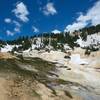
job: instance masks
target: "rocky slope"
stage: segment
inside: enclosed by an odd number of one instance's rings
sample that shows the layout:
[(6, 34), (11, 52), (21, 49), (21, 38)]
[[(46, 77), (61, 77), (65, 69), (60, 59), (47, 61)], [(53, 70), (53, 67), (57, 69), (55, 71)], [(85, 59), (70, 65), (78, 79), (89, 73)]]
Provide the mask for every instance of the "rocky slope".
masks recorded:
[[(75, 93), (71, 93), (69, 89), (63, 90), (62, 89), (53, 87), (58, 85), (60, 88), (60, 85), (65, 84), (65, 82), (62, 80), (56, 79), (58, 78), (53, 78), (53, 73), (50, 71), (55, 71), (55, 64), (54, 64), (50, 62), (45, 61), (38, 58), (26, 58), (24, 59), (17, 57), (14, 58), (10, 56), (10, 58), (7, 56), (10, 54), (5, 54), (7, 58), (1, 57), (0, 62), (0, 100), (82, 100), (81, 96), (76, 95)], [(72, 84), (73, 83), (67, 82), (66, 81), (66, 85), (68, 84)], [(51, 76), (52, 78), (48, 77)]]
[[(52, 87), (57, 89), (70, 90), (71, 90), (72, 94), (73, 92), (75, 93), (83, 98), (83, 100), (99, 100), (100, 96), (100, 72), (99, 74), (100, 70), (100, 51), (91, 52), (91, 54), (89, 55), (85, 55), (85, 50), (80, 48), (75, 48), (73, 52), (73, 50), (69, 50), (69, 51), (71, 54), (69, 57), (67, 53), (65, 53), (58, 51), (51, 51), (50, 53), (46, 52), (42, 52), (34, 51), (35, 50), (28, 52), (24, 52), (23, 55), (25, 57), (29, 57), (33, 58), (37, 57), (45, 60), (48, 61), (55, 63), (56, 67), (56, 70), (51, 73), (51, 75), (53, 76), (48, 76), (49, 78), (54, 79), (56, 78), (62, 81), (62, 79), (64, 84), (53, 84)], [(52, 75), (53, 74), (54, 72), (54, 75)]]
[[(63, 53), (61, 49), (55, 50), (46, 50), (46, 48), (38, 50), (34, 48), (37, 47), (41, 46), (41, 42), (40, 41), (36, 41), (39, 43), (35, 45), (31, 43), (32, 47), (26, 50), (22, 50), (22, 47), (20, 52), (13, 51), (14, 54), (9, 53), (7, 52), (12, 52), (13, 48), (16, 46), (16, 47), (20, 47), (20, 45), (10, 45), (9, 44), (1, 46), (0, 61), (0, 100), (52, 100), (99, 100), (100, 98), (100, 39), (100, 34), (98, 33), (99, 34), (88, 35), (87, 40), (83, 40), (80, 38), (75, 42), (81, 47), (74, 47), (74, 51), (67, 45), (69, 44), (64, 44), (64, 47), (66, 47), (65, 52), (64, 50)], [(91, 49), (92, 48), (91, 52), (89, 51), (86, 52), (87, 49)]]

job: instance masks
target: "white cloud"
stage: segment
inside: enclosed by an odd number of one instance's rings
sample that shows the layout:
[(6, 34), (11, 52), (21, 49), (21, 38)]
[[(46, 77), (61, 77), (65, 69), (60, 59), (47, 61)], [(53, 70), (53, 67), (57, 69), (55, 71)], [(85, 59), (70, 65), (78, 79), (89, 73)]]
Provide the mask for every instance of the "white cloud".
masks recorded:
[(7, 23), (11, 23), (11, 19), (10, 18), (6, 18), (3, 20)]
[(21, 24), (18, 22), (14, 20), (13, 19), (13, 23), (14, 23), (16, 27), (21, 27)]
[(14, 26), (14, 27), (13, 31), (7, 30), (6, 29), (6, 34), (10, 36), (12, 36), (16, 34), (16, 33), (20, 33), (21, 24), (15, 20), (10, 20), (9, 24), (15, 25)]
[(53, 15), (57, 14), (57, 10), (55, 8), (53, 3), (50, 2), (48, 3), (47, 4), (43, 9), (43, 13), (46, 15)]
[(6, 23), (13, 24), (17, 27), (21, 27), (21, 24), (15, 20), (11, 20), (10, 18), (5, 18), (4, 20)]
[(19, 18), (21, 21), (26, 22), (29, 20), (27, 16), (28, 14), (29, 16), (29, 13), (26, 6), (23, 2), (21, 2), (16, 5), (16, 9), (15, 9), (11, 12), (14, 12), (17, 18)]
[(9, 31), (11, 30), (7, 30), (6, 32), (8, 36), (12, 36), (16, 33)]
[(19, 33), (20, 33), (20, 28), (19, 27), (15, 27), (14, 30), (14, 32)]
[(17, 27), (17, 26), (12, 30), (14, 31), (7, 30), (6, 33), (8, 36), (12, 36), (16, 34), (16, 33), (20, 33), (20, 27)]
[(55, 34), (60, 34), (62, 32), (56, 29), (51, 32)]
[(32, 26), (33, 32), (38, 33), (39, 31), (39, 29), (34, 26)]
[(13, 22), (15, 25), (14, 32), (16, 33), (20, 33), (21, 24), (18, 22), (14, 20)]
[(74, 22), (70, 25), (67, 26), (65, 30), (66, 31), (74, 32), (72, 31), (77, 30), (78, 30), (85, 27), (89, 24), (94, 25), (100, 24), (100, 0), (96, 2), (93, 7), (88, 10), (86, 14), (80, 13), (79, 17), (77, 18), (75, 22)]
[(87, 24), (88, 23), (82, 22), (75, 22), (71, 25), (68, 25), (64, 31), (67, 32), (68, 31), (72, 32), (76, 30), (78, 30), (85, 27)]

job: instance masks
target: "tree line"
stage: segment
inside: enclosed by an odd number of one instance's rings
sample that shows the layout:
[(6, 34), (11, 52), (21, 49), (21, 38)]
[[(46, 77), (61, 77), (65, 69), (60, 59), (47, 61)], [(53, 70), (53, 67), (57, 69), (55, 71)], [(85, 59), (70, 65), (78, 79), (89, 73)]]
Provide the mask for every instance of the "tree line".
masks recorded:
[[(30, 36), (32, 37), (25, 36), (21, 36), (17, 39), (10, 41), (11, 40), (7, 41), (4, 41), (0, 40), (0, 47), (3, 47), (1, 46), (6, 44), (15, 45), (22, 45), (18, 48), (21, 50), (25, 50), (29, 48), (29, 46), (30, 48), (32, 43), (36, 44), (34, 39), (36, 39), (38, 37), (42, 38), (41, 39), (41, 41), (44, 45), (45, 46), (49, 45), (49, 41), (50, 41), (50, 45), (54, 47), (55, 49), (59, 48), (58, 43), (62, 45), (67, 43), (71, 48), (74, 48), (74, 46), (79, 46), (74, 42), (79, 38), (79, 34), (83, 40), (86, 40), (87, 36), (88, 35), (89, 35), (100, 32), (100, 24), (95, 26), (86, 27), (77, 31), (76, 30), (72, 33), (68, 32), (62, 32), (58, 34), (50, 33), (42, 33), (38, 35)], [(15, 47), (14, 49), (16, 50), (17, 48)], [(34, 40), (34, 43), (33, 41)]]

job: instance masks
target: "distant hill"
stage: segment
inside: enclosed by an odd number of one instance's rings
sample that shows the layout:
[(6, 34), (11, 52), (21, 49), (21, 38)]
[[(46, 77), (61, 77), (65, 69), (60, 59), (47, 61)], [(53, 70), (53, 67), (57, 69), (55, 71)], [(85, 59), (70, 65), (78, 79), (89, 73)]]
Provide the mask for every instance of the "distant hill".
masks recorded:
[(63, 51), (66, 49), (64, 48), (67, 43), (67, 45), (68, 48), (74, 49), (74, 47), (79, 47), (79, 46), (86, 49), (88, 48), (89, 49), (99, 49), (100, 41), (100, 25), (96, 25), (96, 26), (87, 27), (79, 30), (77, 31), (72, 32), (74, 33), (67, 32), (63, 32), (59, 33), (60, 31), (57, 33), (57, 30), (55, 35), (53, 32), (48, 33), (44, 33), (40, 34), (37, 36), (32, 36), (30, 37), (26, 36), (20, 37), (17, 39), (10, 41), (11, 40), (7, 41), (0, 40), (0, 47), (1, 51), (18, 51), (16, 52), (21, 51), (28, 50), (29, 48), (32, 49), (37, 49), (37, 50), (49, 48), (50, 47), (55, 50), (61, 49)]

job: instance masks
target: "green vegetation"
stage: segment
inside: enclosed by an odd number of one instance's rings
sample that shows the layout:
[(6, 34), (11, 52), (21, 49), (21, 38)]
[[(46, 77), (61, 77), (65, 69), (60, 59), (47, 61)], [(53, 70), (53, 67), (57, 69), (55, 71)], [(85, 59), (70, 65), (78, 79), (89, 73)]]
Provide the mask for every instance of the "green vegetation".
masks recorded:
[[(5, 41), (0, 40), (0, 47), (4, 46), (5, 44), (6, 46), (6, 43), (11, 45), (15, 45), (15, 46), (12, 51), (12, 52), (17, 51), (17, 52), (20, 51), (26, 50), (30, 48), (31, 48), (31, 44), (36, 44), (37, 37), (40, 37), (41, 39), (41, 44), (42, 42), (41, 49), (42, 49), (49, 45), (50, 45), (52, 46), (54, 50), (61, 49), (62, 51), (64, 50), (64, 46), (62, 45), (67, 44), (73, 49), (75, 48), (73, 47), (79, 46), (74, 42), (79, 38), (79, 34), (83, 40), (86, 40), (87, 39), (87, 35), (89, 35), (100, 32), (100, 23), (99, 25), (87, 27), (79, 30), (78, 31), (74, 31), (74, 32), (70, 34), (69, 32), (63, 32), (59, 34), (48, 33), (44, 33), (40, 34), (37, 36), (36, 35), (29, 37), (28, 36), (24, 37), (25, 36), (19, 37), (19, 38), (15, 40), (9, 41), (3, 42)], [(19, 45), (19, 47), (16, 47), (16, 45)]]

